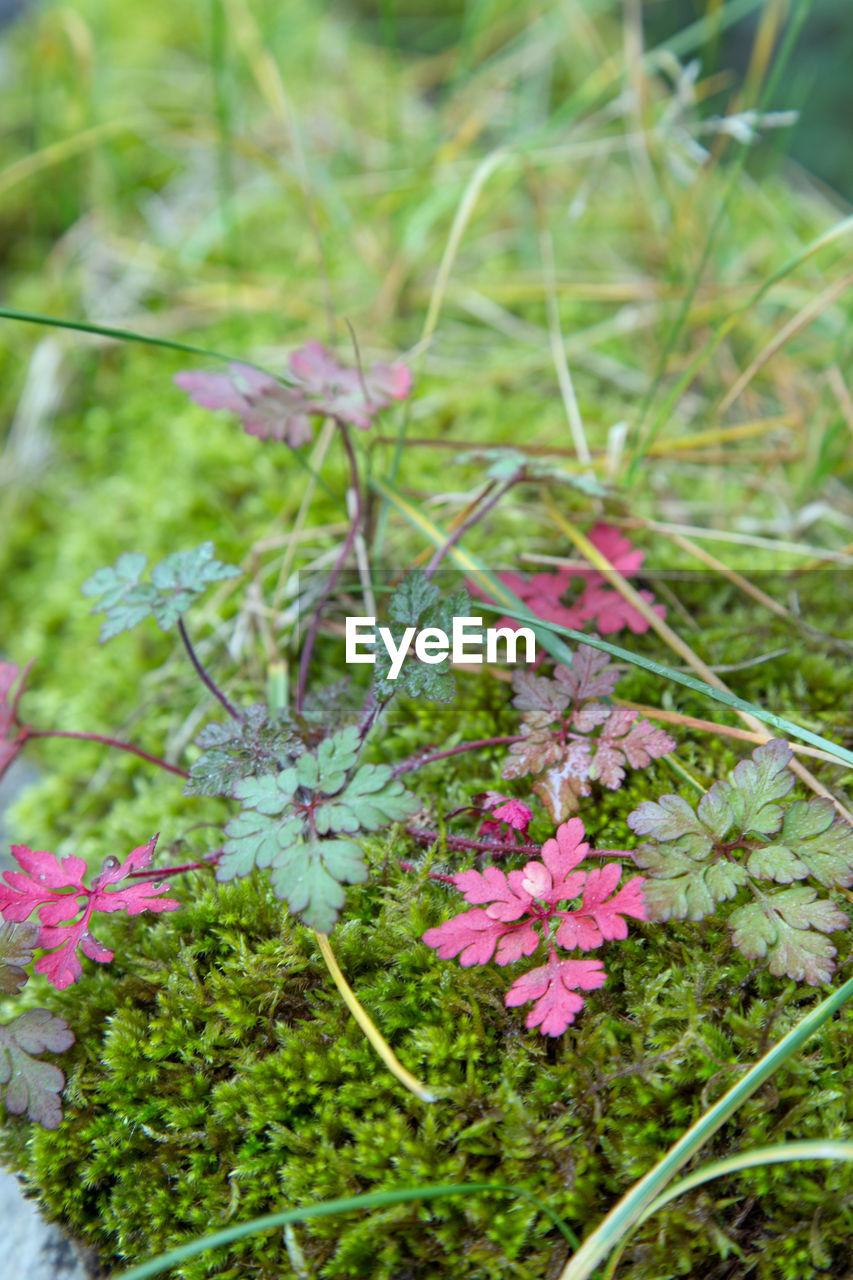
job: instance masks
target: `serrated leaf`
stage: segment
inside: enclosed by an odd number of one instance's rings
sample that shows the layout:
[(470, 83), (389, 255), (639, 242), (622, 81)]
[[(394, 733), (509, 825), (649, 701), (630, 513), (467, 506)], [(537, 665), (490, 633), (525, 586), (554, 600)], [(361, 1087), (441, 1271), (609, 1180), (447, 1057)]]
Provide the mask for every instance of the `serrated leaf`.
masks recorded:
[(298, 770), (302, 756), (295, 767), (290, 767), (274, 775), (268, 775), (257, 778), (245, 778), (235, 784), (234, 791), (236, 797), (243, 801), (245, 807), (267, 815), (281, 814), (292, 801), (300, 781)]
[(404, 627), (418, 625), (424, 612), (437, 604), (440, 599), (440, 590), (436, 584), (422, 572), (411, 572), (404, 577), (391, 596), (388, 605), (388, 617)]
[(170, 629), (199, 593), (213, 582), (239, 575), (240, 569), (215, 560), (213, 543), (208, 541), (191, 550), (173, 553), (152, 568), (150, 582), (144, 583), (140, 581), (148, 559), (140, 553), (125, 553), (119, 556), (114, 566), (99, 569), (82, 585), (83, 594), (92, 597), (102, 597), (101, 602), (92, 608), (92, 613), (105, 613), (106, 619), (100, 630), (101, 642), (133, 627), (149, 615), (154, 616), (163, 631)]
[(737, 825), (741, 831), (768, 834), (778, 831), (782, 823), (783, 811), (775, 802), (787, 795), (796, 781), (788, 765), (793, 753), (784, 740), (774, 739), (755, 749), (750, 760), (741, 761), (733, 770), (730, 782), (714, 784), (731, 805)]
[(233, 796), (235, 784), (242, 779), (277, 773), (291, 764), (304, 749), (287, 718), (282, 714), (271, 716), (268, 708), (263, 703), (256, 703), (244, 709), (242, 721), (231, 720), (224, 724), (213, 722), (205, 726), (196, 737), (196, 745), (202, 748), (202, 754), (190, 767), (190, 777), (183, 789), (183, 795)]
[(1, 921), (0, 926), (0, 992), (7, 994), (14, 994), (20, 991), (27, 981), (26, 967), (32, 962), (34, 950), (38, 942), (39, 926), (32, 922), (16, 923)]
[[(419, 801), (403, 785), (398, 779), (393, 779), (390, 767), (383, 765), (366, 765), (361, 767), (331, 805), (318, 807), (316, 817), (319, 831), (333, 831), (377, 830), (392, 822), (401, 821), (415, 813), (420, 807)], [(324, 826), (320, 825), (322, 813)]]
[(748, 868), (753, 875), (786, 883), (811, 875), (826, 887), (831, 888), (836, 884), (846, 888), (853, 883), (853, 830), (848, 823), (836, 814), (831, 800), (815, 798), (807, 801), (793, 801), (785, 811), (781, 832), (771, 844), (762, 846), (749, 857)]
[(722, 860), (716, 863), (698, 863), (677, 844), (641, 845), (633, 852), (636, 866), (649, 873), (642, 889), (649, 913), (649, 919), (663, 921), (671, 919), (698, 921), (713, 913), (718, 902), (731, 899), (748, 879), (746, 870), (739, 864)]
[[(469, 616), (471, 605), (468, 593), (462, 590), (444, 598), (435, 584), (422, 573), (413, 572), (406, 576), (393, 594), (389, 603), (389, 629), (398, 650), (404, 639), (406, 629), (413, 627), (420, 631), (434, 626), (445, 632), (450, 640), (454, 616)], [(377, 649), (374, 667), (374, 686), (382, 698), (388, 698), (389, 690), (409, 697), (448, 702), (454, 698), (456, 686), (449, 655), (436, 663), (424, 663), (413, 654), (407, 655), (395, 680), (388, 681), (392, 660), (384, 645)]]
[(835, 969), (833, 958), (837, 951), (823, 935), (847, 927), (849, 919), (832, 901), (816, 898), (816, 890), (803, 886), (770, 895), (763, 895), (761, 901), (749, 904), (734, 911), (729, 920), (733, 944), (751, 959), (768, 959), (768, 967), (775, 976), (786, 976), (815, 985), (829, 981)]
[(359, 733), (356, 726), (349, 726), (320, 742), (316, 750), (317, 772), (314, 782), (310, 784), (325, 795), (333, 795), (343, 787), (347, 774), (355, 765), (360, 747)]
[(322, 933), (330, 933), (345, 902), (345, 892), (341, 885), (362, 883), (367, 879), (368, 873), (360, 845), (350, 840), (335, 839), (308, 842), (282, 850), (270, 866), (272, 887), (277, 896), (286, 901), (290, 910), (299, 915), (304, 923)]
[(7, 1111), (16, 1115), (26, 1113), (30, 1119), (48, 1129), (57, 1129), (62, 1119), (59, 1095), (65, 1083), (63, 1074), (55, 1065), (37, 1060), (33, 1055), (46, 1051), (63, 1053), (74, 1041), (74, 1036), (64, 1020), (42, 1009), (30, 1009), (0, 1027), (0, 1085), (5, 1086), (3, 1093)]

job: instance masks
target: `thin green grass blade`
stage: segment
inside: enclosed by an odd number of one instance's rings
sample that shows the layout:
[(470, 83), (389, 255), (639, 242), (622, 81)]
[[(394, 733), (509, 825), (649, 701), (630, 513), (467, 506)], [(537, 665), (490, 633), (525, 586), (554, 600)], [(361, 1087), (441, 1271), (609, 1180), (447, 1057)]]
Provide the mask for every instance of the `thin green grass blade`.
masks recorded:
[(767, 278), (742, 305), (734, 310), (693, 359), (665, 399), (652, 422), (639, 450), (632, 458), (627, 475), (629, 482), (663, 423), (670, 419), (678, 402), (694, 379), (699, 370), (713, 355), (724, 340), (739, 322), (743, 315), (756, 305), (774, 285), (823, 248), (853, 231), (853, 215), (848, 215), (809, 242), (797, 253), (791, 257)]
[[(686, 1177), (670, 1185), (665, 1192), (656, 1198), (634, 1223), (636, 1228), (671, 1201), (700, 1185), (720, 1177), (765, 1165), (805, 1160), (838, 1161), (853, 1161), (853, 1143), (826, 1139), (796, 1141), (756, 1148), (703, 1166)], [(626, 1235), (622, 1239), (616, 1252), (611, 1256), (602, 1280), (612, 1280), (628, 1240)]]
[(559, 1275), (558, 1280), (589, 1280), (596, 1269), (661, 1193), (677, 1172), (739, 1108), (769, 1078), (846, 1002), (853, 996), (853, 977), (812, 1010), (774, 1046), (731, 1088), (690, 1127), (659, 1162), (629, 1190), (592, 1233)]
[[(273, 377), (277, 375), (242, 356), (236, 356), (171, 339), (162, 338), (133, 331), (110, 326), (0, 307), (0, 319), (5, 319), (103, 336), (122, 342), (129, 342), (172, 350), (221, 361), (241, 363)], [(319, 487), (329, 496), (338, 500), (335, 494), (305, 458), (295, 450), (291, 450), (291, 455), (299, 465), (311, 475)]]
[[(727, 692), (716, 689), (689, 673), (675, 670), (646, 657), (586, 633), (552, 624), (535, 617), (513, 593), (458, 542), (448, 553), (448, 557), (498, 603), (478, 601), (478, 606), (491, 612), (508, 615), (530, 627), (542, 645), (559, 662), (571, 666), (572, 653), (559, 637), (565, 637), (601, 650), (621, 660), (643, 668), (665, 680), (683, 685), (704, 696), (738, 711), (746, 712), (777, 730), (786, 737), (793, 737), (824, 750), (849, 767), (853, 767), (853, 752), (785, 718)], [(449, 536), (385, 479), (375, 478), (372, 484), (417, 528), (437, 547), (445, 545)]]
[(129, 342), (168, 349), (223, 361), (243, 363), (266, 373), (271, 372), (241, 356), (225, 353), (172, 339), (143, 334), (136, 331), (88, 322), (0, 307), (0, 319), (8, 319), (31, 324), (53, 327), (97, 335), (124, 342)]
[[(748, 140), (740, 144), (730, 168), (722, 194), (703, 246), (698, 265), (692, 275), (677, 315), (664, 341), (653, 379), (641, 405), (636, 431), (639, 438), (627, 472), (626, 481), (631, 484), (648, 449), (678, 398), (668, 397), (666, 403), (643, 434), (644, 423), (685, 323), (706, 267), (711, 257), (716, 238), (728, 210), (730, 199), (746, 163), (751, 145)], [(793, 51), (813, 0), (799, 0), (774, 63), (772, 72), (762, 92), (756, 109), (759, 113), (765, 110), (770, 101)], [(761, 288), (746, 306), (752, 305), (765, 289)]]
[(313, 1219), (414, 1201), (437, 1199), (450, 1196), (489, 1192), (527, 1199), (559, 1230), (572, 1248), (577, 1248), (579, 1243), (575, 1234), (553, 1210), (531, 1192), (523, 1188), (503, 1184), (472, 1183), (468, 1184), (438, 1184), (370, 1193), (360, 1196), (346, 1197), (259, 1217), (194, 1240), (113, 1276), (111, 1280), (143, 1280), (167, 1271), (192, 1257), (254, 1234)]

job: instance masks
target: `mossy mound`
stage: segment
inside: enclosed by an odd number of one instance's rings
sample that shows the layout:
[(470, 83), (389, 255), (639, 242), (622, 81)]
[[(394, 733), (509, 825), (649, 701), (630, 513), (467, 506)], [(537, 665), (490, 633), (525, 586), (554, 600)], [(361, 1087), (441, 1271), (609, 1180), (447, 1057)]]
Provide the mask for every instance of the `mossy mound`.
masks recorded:
[[(143, 1258), (226, 1224), (318, 1200), (430, 1183), (499, 1182), (533, 1191), (582, 1234), (731, 1081), (739, 1065), (753, 1060), (815, 1001), (814, 993), (776, 982), (730, 951), (720, 929), (672, 929), (637, 928), (630, 942), (607, 948), (609, 983), (590, 1000), (577, 1027), (556, 1043), (524, 1030), (520, 1014), (502, 1006), (508, 974), (493, 967), (468, 970), (438, 959), (417, 937), (447, 914), (449, 891), (428, 880), (401, 876), (389, 848), (372, 847), (376, 884), (352, 895), (353, 915), (333, 936), (339, 958), (360, 999), (405, 1061), (440, 1095), (436, 1104), (422, 1104), (397, 1086), (341, 1006), (309, 932), (289, 921), (260, 879), (215, 889), (198, 877), (183, 885), (184, 910), (153, 922), (140, 919), (111, 926), (118, 959), (87, 979), (85, 1003), (73, 988), (44, 1002), (73, 1021), (79, 1039), (67, 1057), (66, 1120), (55, 1135), (16, 1121), (2, 1128), (3, 1155), (20, 1169), (43, 1205), (111, 1265)], [(665, 1239), (654, 1220), (636, 1234), (621, 1274), (629, 1278), (748, 1275), (756, 1280), (796, 1280), (823, 1270), (839, 1276), (853, 1263), (849, 1242), (850, 1166), (823, 1166), (793, 1175), (790, 1168), (767, 1168), (752, 1175), (748, 1192), (737, 1178), (691, 1194), (668, 1210)], [(528, 1200), (507, 1195), (477, 1194), (311, 1221), (295, 1235), (312, 1276), (513, 1278), (555, 1275), (566, 1255), (565, 1241)], [(703, 1157), (793, 1137), (844, 1136), (851, 1120), (853, 1012), (845, 1011), (738, 1113), (737, 1135), (725, 1128)], [(180, 1280), (299, 1276), (280, 1232), (267, 1232), (174, 1269)]]

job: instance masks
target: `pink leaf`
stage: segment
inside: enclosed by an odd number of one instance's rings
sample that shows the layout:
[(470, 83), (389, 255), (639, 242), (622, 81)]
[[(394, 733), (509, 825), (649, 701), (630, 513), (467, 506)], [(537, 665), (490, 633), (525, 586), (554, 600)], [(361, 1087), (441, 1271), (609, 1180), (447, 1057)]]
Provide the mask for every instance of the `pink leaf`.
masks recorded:
[(542, 858), (553, 879), (552, 902), (572, 899), (578, 895), (586, 877), (585, 871), (572, 873), (589, 852), (589, 845), (584, 841), (585, 831), (583, 822), (578, 818), (573, 818), (559, 826), (555, 836), (542, 845)]
[(309, 416), (311, 410), (301, 390), (286, 386), (270, 375), (245, 365), (233, 363), (229, 374), (189, 371), (176, 374), (173, 381), (198, 404), (206, 408), (227, 410), (240, 415), (245, 432), (258, 438), (284, 441), (294, 449), (314, 438)]
[(34, 851), (24, 846), (13, 846), (12, 851), (23, 871), (4, 873), (5, 885), (0, 885), (0, 913), (7, 920), (20, 922), (36, 911), (41, 924), (37, 946), (50, 951), (36, 962), (35, 971), (45, 975), (60, 990), (81, 977), (82, 969), (77, 952), (78, 947), (90, 958), (102, 963), (113, 960), (113, 952), (102, 945), (88, 929), (93, 913), (123, 910), (132, 916), (146, 910), (154, 912), (177, 909), (180, 903), (162, 895), (169, 885), (151, 881), (127, 884), (111, 892), (106, 888), (148, 865), (156, 842), (156, 835), (145, 845), (136, 847), (123, 863), (108, 857), (101, 874), (88, 889), (81, 880), (87, 869), (84, 860), (71, 856), (60, 859), (47, 851)]
[(573, 911), (566, 913), (555, 935), (555, 941), (565, 949), (577, 948), (587, 950), (600, 946), (604, 940), (621, 940), (628, 936), (627, 916), (642, 920), (648, 918), (642, 893), (643, 877), (633, 877), (612, 898), (608, 898), (620, 879), (622, 869), (616, 862), (593, 870), (588, 875), (581, 905)]
[(497, 963), (503, 964), (533, 952), (539, 944), (540, 938), (528, 924), (511, 925), (493, 919), (480, 907), (451, 918), (436, 928), (428, 930), (422, 936), (422, 940), (437, 951), (441, 958), (446, 959), (459, 955), (463, 967), (487, 963), (494, 955), (496, 946), (506, 939), (496, 958)]
[(560, 960), (553, 951), (547, 963), (516, 979), (505, 995), (506, 1007), (514, 1007), (531, 1001), (535, 1004), (525, 1021), (529, 1030), (538, 1026), (544, 1035), (560, 1036), (574, 1020), (577, 1013), (583, 1008), (584, 999), (576, 993), (578, 989), (588, 990), (602, 987), (606, 978), (602, 963), (596, 960)]
[[(518, 919), (527, 911), (530, 904), (530, 896), (521, 889), (519, 884), (514, 886), (502, 871), (494, 867), (487, 867), (483, 873), (471, 870), (454, 875), (452, 879), (455, 885), (463, 894), (466, 900), (473, 904), (490, 904), (488, 911), (489, 918), (494, 920), (511, 921)], [(514, 877), (519, 873), (511, 873)]]
[(77, 953), (77, 935), (71, 937), (60, 947), (41, 956), (35, 963), (34, 971), (47, 977), (57, 990), (63, 990), (77, 981), (82, 975), (82, 968)]
[(511, 827), (525, 833), (533, 817), (532, 810), (517, 799), (508, 799), (492, 809), (493, 817), (507, 823)]
[(363, 430), (369, 428), (375, 415), (394, 399), (405, 399), (411, 391), (411, 372), (401, 364), (376, 363), (362, 374), (359, 370), (342, 366), (324, 344), (310, 339), (302, 348), (291, 356), (290, 366), (293, 377), (306, 397), (310, 411), (324, 414)]

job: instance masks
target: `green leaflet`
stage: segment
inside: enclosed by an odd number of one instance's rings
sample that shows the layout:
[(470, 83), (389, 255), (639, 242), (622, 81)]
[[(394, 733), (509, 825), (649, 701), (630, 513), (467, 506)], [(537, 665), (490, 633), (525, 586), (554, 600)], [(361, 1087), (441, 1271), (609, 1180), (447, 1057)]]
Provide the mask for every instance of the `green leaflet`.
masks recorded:
[(344, 884), (362, 883), (368, 875), (360, 845), (349, 837), (361, 831), (374, 831), (410, 816), (419, 804), (386, 765), (365, 765), (352, 772), (357, 757), (358, 732), (350, 726), (322, 741), (315, 751), (305, 751), (293, 765), (273, 775), (246, 778), (235, 784), (234, 793), (243, 803), (242, 811), (226, 825), (226, 839), (216, 878), (225, 882), (248, 874), (255, 868), (268, 869), (273, 890), (304, 923), (324, 934), (331, 931), (345, 902)]
[(189, 607), (197, 595), (213, 582), (237, 576), (242, 572), (235, 566), (227, 565), (215, 559), (213, 542), (208, 541), (191, 550), (173, 553), (153, 567), (149, 582), (140, 581), (148, 560), (143, 553), (122, 553), (113, 566), (99, 569), (86, 580), (81, 589), (84, 595), (102, 600), (91, 611), (105, 613), (106, 618), (98, 635), (102, 643), (123, 631), (131, 629), (148, 616), (153, 616), (163, 631), (169, 630)]
[(837, 952), (823, 934), (847, 927), (848, 917), (833, 903), (824, 899), (816, 900), (816, 891), (809, 887), (798, 887), (766, 896), (762, 895), (762, 900), (735, 910), (729, 920), (733, 943), (749, 958), (768, 958), (770, 972), (777, 976), (785, 975), (815, 985), (829, 980), (834, 970), (833, 958)]
[[(424, 572), (409, 572), (390, 598), (388, 609), (389, 617), (388, 626), (395, 644), (399, 647), (407, 627), (419, 629), (438, 628), (450, 636), (453, 628), (453, 618), (471, 615), (471, 601), (467, 591), (461, 590), (443, 598), (440, 591)], [(448, 702), (455, 696), (456, 685), (449, 656), (437, 663), (424, 663), (413, 654), (406, 658), (395, 681), (388, 680), (392, 659), (384, 645), (377, 645), (374, 669), (374, 683), (378, 696), (385, 701), (393, 691), (409, 697)]]
[(829, 899), (819, 897), (811, 885), (769, 894), (759, 886), (764, 880), (787, 884), (810, 877), (826, 888), (853, 883), (853, 830), (836, 814), (829, 800), (813, 799), (780, 804), (795, 783), (788, 766), (792, 754), (785, 743), (777, 739), (760, 747), (735, 767), (729, 780), (716, 782), (695, 807), (674, 794), (641, 804), (626, 820), (633, 830), (652, 839), (635, 850), (636, 864), (646, 872), (644, 895), (650, 920), (701, 919), (713, 913), (719, 904), (748, 890), (753, 898), (736, 906), (729, 918), (733, 944), (751, 959), (766, 959), (771, 972), (814, 984), (828, 980), (834, 970), (835, 950), (823, 935), (846, 926), (848, 917)]

